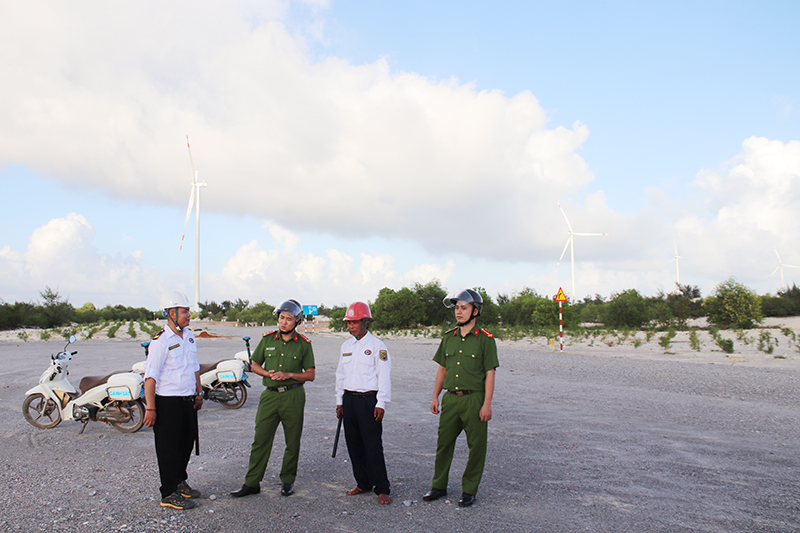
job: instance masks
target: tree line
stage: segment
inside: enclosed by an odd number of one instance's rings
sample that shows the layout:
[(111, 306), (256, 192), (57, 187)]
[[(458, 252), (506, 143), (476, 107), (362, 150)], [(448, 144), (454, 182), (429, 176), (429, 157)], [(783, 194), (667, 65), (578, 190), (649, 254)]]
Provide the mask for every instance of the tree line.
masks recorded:
[(98, 309), (90, 302), (86, 303), (79, 308), (75, 308), (67, 298), (63, 298), (58, 292), (46, 287), (44, 291), (40, 292), (41, 302), (16, 302), (12, 304), (0, 300), (0, 330), (14, 329), (24, 327), (32, 327), (46, 329), (67, 326), (71, 324), (89, 324), (102, 321), (146, 321), (154, 319), (154, 312), (144, 308), (127, 307), (122, 305), (108, 306)]
[[(777, 295), (760, 296), (732, 277), (715, 287), (710, 296), (703, 298), (697, 286), (676, 284), (676, 290), (670, 293), (660, 292), (653, 296), (643, 296), (636, 288), (614, 293), (607, 299), (599, 295), (563, 305), (563, 323), (566, 328), (575, 328), (584, 323), (600, 324), (609, 327), (681, 329), (693, 318), (707, 317), (709, 322), (717, 327), (750, 328), (769, 316), (800, 316), (800, 289), (795, 285), (778, 291)], [(6, 303), (0, 300), (0, 330), (28, 327), (49, 328), (102, 321), (123, 320), (147, 321), (153, 319), (158, 313), (141, 307), (109, 306), (97, 309), (91, 302), (77, 308), (47, 286), (40, 294), (42, 301), (38, 303)], [(383, 287), (371, 303), (374, 330), (394, 330), (434, 326), (447, 327), (454, 325), (453, 312), (441, 303), (448, 293), (438, 279), (425, 284), (416, 283), (398, 290)], [(509, 327), (551, 327), (559, 323), (558, 305), (550, 295), (541, 295), (531, 287), (509, 294), (498, 294), (494, 299), (483, 288), (475, 287), (485, 301), (480, 321), (483, 325)], [(199, 317), (250, 324), (271, 324), (275, 323), (274, 306), (263, 301), (251, 305), (249, 300), (239, 299), (220, 302), (207, 301), (200, 304)], [(319, 305), (318, 314), (329, 316), (332, 329), (345, 330), (343, 319), (347, 304), (331, 306)]]

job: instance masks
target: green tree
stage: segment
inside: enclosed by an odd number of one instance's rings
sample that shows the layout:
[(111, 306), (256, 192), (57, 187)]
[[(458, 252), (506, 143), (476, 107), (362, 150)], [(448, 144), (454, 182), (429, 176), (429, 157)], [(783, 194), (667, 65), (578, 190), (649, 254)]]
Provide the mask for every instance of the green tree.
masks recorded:
[(423, 322), (425, 315), (424, 305), (418, 296), (410, 288), (403, 288), (398, 291), (388, 288), (383, 288), (379, 292), (375, 302), (371, 307), (374, 327), (378, 329), (394, 329), (415, 327)]
[(611, 299), (604, 306), (601, 313), (602, 320), (605, 325), (613, 327), (623, 327), (640, 328), (645, 324), (650, 321), (651, 317), (650, 309), (642, 295), (635, 289), (631, 289), (618, 293), (612, 294)]
[(736, 281), (733, 276), (716, 287), (711, 296), (705, 299), (703, 305), (706, 310), (710, 322), (720, 327), (732, 327), (749, 329), (764, 319), (761, 310), (761, 298), (751, 289)]
[(453, 312), (443, 305), (444, 298), (447, 297), (447, 292), (441, 285), (441, 283), (437, 278), (424, 285), (419, 283), (415, 283), (412, 288), (413, 292), (418, 296), (423, 305), (424, 315), (421, 323), (426, 326), (436, 326), (448, 324), (453, 322)]
[(239, 315), (238, 319), (240, 322), (247, 323), (265, 324), (272, 325), (276, 324), (276, 318), (273, 314), (275, 307), (262, 301), (242, 311)]
[(42, 298), (41, 319), (40, 326), (46, 328), (60, 327), (71, 323), (74, 315), (74, 309), (67, 299), (62, 299), (57, 290), (53, 291), (48, 285), (45, 290), (39, 293)]

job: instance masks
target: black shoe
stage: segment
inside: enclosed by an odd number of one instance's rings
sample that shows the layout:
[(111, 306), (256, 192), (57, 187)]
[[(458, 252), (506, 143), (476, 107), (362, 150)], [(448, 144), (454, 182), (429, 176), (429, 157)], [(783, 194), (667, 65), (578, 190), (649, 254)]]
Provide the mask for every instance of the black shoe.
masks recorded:
[(237, 491), (234, 491), (230, 493), (232, 497), (243, 497), (248, 495), (260, 493), (260, 487), (253, 487), (243, 484), (241, 489)]
[(178, 485), (177, 490), (178, 493), (185, 498), (190, 499), (188, 498), (194, 499), (202, 497), (200, 491), (191, 488), (185, 480)]
[(475, 495), (463, 492), (458, 504), (459, 507), (468, 507), (472, 505), (475, 501)]
[(294, 488), (292, 483), (284, 483), (282, 484), (281, 495), (284, 496), (289, 496), (294, 493)]
[(431, 490), (426, 493), (422, 498), (425, 501), (434, 501), (444, 496), (447, 494), (447, 490), (443, 489), (431, 488)]
[(189, 499), (185, 498), (177, 491), (172, 494), (168, 496), (161, 499), (160, 504), (163, 507), (167, 507), (180, 510), (192, 509), (192, 508), (196, 507), (195, 503)]

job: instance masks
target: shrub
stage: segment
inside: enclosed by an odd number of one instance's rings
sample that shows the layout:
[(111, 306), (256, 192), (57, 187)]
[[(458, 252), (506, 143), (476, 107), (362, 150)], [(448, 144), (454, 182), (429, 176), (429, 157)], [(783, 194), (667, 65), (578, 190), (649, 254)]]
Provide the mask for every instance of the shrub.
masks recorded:
[(756, 323), (760, 323), (763, 319), (760, 297), (751, 289), (736, 281), (732, 276), (724, 282), (717, 286), (712, 296), (706, 299), (703, 304), (707, 311), (709, 321), (716, 325), (724, 327), (737, 327), (747, 329), (751, 329)]
[(666, 333), (659, 338), (659, 345), (664, 348), (665, 354), (671, 346), (671, 341), (676, 335), (676, 331), (673, 329), (669, 329)]
[(702, 344), (699, 339), (696, 328), (692, 328), (689, 335), (689, 340), (691, 348), (698, 352), (701, 351)]
[(639, 292), (635, 289), (630, 289), (620, 293), (613, 294), (610, 301), (606, 303), (602, 311), (602, 320), (606, 326), (616, 327), (625, 326), (633, 328), (640, 328), (651, 320), (650, 310), (645, 300)]

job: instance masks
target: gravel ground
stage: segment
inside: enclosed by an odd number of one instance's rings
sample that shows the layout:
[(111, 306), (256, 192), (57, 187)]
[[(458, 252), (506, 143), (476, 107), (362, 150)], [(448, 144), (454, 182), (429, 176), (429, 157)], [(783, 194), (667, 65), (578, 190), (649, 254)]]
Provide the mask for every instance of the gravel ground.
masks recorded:
[[(428, 411), (436, 366), (431, 360), (438, 341), (431, 339), (386, 340), (393, 358), (393, 396), (384, 425), (384, 442), (393, 498), (391, 506), (379, 506), (375, 495), (344, 496), (354, 486), (343, 438), (336, 458), (330, 458), (335, 430), (333, 379), (342, 334), (309, 334), (315, 348), (318, 378), (307, 389), (306, 419), (295, 495), (281, 498), (278, 473), (284, 445), (280, 429), (260, 494), (235, 501), (227, 493), (240, 487), (246, 470), (260, 383), (255, 383), (243, 408), (231, 411), (209, 401), (200, 413), (200, 456), (191, 458), (189, 483), (204, 493), (197, 509), (182, 512), (158, 506), (158, 477), (151, 429), (127, 435), (94, 421), (79, 435), (80, 423), (64, 421), (54, 429), (40, 430), (29, 425), (20, 414), (24, 395), (48, 365), (48, 355), (63, 348), (63, 342), (0, 342), (0, 426), (4, 444), (0, 449), (0, 531), (225, 531), (448, 531), (669, 532), (800, 531), (800, 367), (796, 359), (772, 360), (763, 365), (737, 364), (720, 353), (702, 357), (666, 356), (626, 346), (566, 347), (564, 354), (525, 341), (500, 343), (500, 361), (485, 475), (474, 508), (456, 508), (467, 451), (463, 436), (459, 441), (451, 473), (450, 500), (427, 503), (420, 501), (432, 478), (437, 418)], [(80, 339), (72, 348), (79, 351), (70, 367), (73, 385), (83, 377), (128, 368), (144, 356), (137, 340)], [(242, 334), (258, 338), (264, 328), (216, 328), (228, 337), (198, 340), (200, 362), (217, 361), (243, 349)]]

